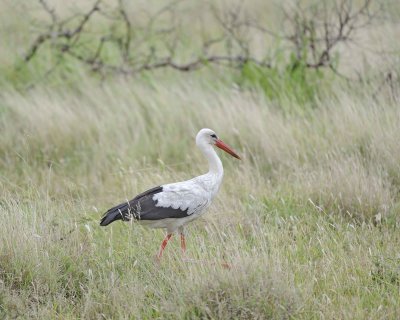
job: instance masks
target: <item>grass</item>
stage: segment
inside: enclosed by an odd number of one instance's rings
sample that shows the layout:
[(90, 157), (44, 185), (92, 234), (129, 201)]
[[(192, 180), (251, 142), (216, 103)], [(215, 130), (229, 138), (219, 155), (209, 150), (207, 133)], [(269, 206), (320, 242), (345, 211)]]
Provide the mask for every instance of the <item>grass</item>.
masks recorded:
[[(197, 73), (179, 74), (168, 71), (149, 73), (133, 78), (110, 78), (101, 82), (76, 64), (70, 78), (54, 73), (55, 83), (41, 82), (27, 90), (3, 77), (0, 104), (0, 223), (0, 318), (75, 319), (394, 319), (400, 318), (400, 258), (399, 254), (400, 166), (398, 88), (376, 90), (380, 83), (361, 83), (350, 87), (339, 78), (324, 75), (322, 89), (302, 83), (298, 88), (288, 74), (279, 83), (279, 95), (270, 95), (262, 76), (256, 71), (247, 76), (245, 85), (238, 87), (240, 74), (207, 69)], [(242, 162), (221, 154), (225, 170), (224, 183), (208, 214), (188, 227), (188, 256), (201, 262), (182, 262), (177, 237), (168, 245), (161, 264), (155, 263), (154, 256), (164, 235), (162, 231), (146, 229), (134, 223), (116, 223), (107, 228), (99, 228), (99, 220), (106, 209), (154, 185), (187, 179), (206, 171), (206, 163), (194, 145), (195, 134), (202, 127), (211, 127), (243, 157)], [(1, 55), (5, 70), (13, 70), (11, 54), (15, 48), (10, 45)], [(303, 93), (312, 97), (312, 104), (298, 102)], [(13, 21), (20, 29), (22, 39), (27, 27)], [(231, 269), (223, 269), (222, 262), (230, 263)], [(33, 70), (42, 70), (39, 60)], [(35, 79), (36, 75), (29, 72), (28, 79)]]

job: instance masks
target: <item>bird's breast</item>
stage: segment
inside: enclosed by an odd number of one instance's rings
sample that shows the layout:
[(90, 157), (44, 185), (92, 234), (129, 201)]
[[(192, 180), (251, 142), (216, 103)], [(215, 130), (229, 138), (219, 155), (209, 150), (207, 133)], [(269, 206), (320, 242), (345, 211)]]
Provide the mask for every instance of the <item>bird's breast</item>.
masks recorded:
[(223, 176), (221, 175), (209, 174), (204, 175), (199, 177), (200, 178), (198, 182), (204, 190), (204, 192), (209, 194), (210, 199), (214, 198), (214, 196), (218, 193), (220, 186), (221, 185)]

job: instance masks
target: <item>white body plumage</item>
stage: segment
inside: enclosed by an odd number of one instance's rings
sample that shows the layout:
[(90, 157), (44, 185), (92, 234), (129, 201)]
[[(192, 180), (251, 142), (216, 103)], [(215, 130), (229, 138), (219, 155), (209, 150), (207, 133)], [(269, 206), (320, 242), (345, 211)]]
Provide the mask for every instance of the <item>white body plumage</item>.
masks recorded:
[(168, 233), (171, 233), (184, 226), (188, 223), (200, 217), (210, 205), (213, 199), (217, 193), (222, 182), (223, 174), (222, 163), (221, 165), (221, 171), (217, 173), (211, 172), (186, 181), (164, 185), (162, 186), (163, 191), (154, 195), (152, 200), (156, 202), (157, 207), (171, 208), (183, 211), (187, 211), (187, 216), (180, 218), (167, 218), (159, 220), (140, 220), (141, 223), (152, 228), (166, 228)]

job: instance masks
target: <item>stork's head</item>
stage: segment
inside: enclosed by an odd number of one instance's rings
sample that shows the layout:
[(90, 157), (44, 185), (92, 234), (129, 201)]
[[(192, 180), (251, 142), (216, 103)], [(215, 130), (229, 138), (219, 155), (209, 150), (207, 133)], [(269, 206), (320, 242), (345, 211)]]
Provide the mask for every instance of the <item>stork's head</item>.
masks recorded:
[(208, 145), (214, 145), (228, 153), (234, 157), (238, 159), (241, 159), (236, 153), (233, 149), (226, 144), (220, 139), (218, 137), (214, 131), (210, 129), (206, 128), (202, 128), (198, 133), (196, 137), (196, 144), (199, 146), (210, 144)]

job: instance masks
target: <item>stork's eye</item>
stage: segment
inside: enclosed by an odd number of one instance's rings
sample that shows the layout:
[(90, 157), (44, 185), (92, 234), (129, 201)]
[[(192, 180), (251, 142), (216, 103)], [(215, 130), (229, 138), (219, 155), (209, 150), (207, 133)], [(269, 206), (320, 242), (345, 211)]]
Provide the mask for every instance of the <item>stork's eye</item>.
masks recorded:
[(213, 138), (217, 138), (216, 134), (212, 134), (211, 137)]

